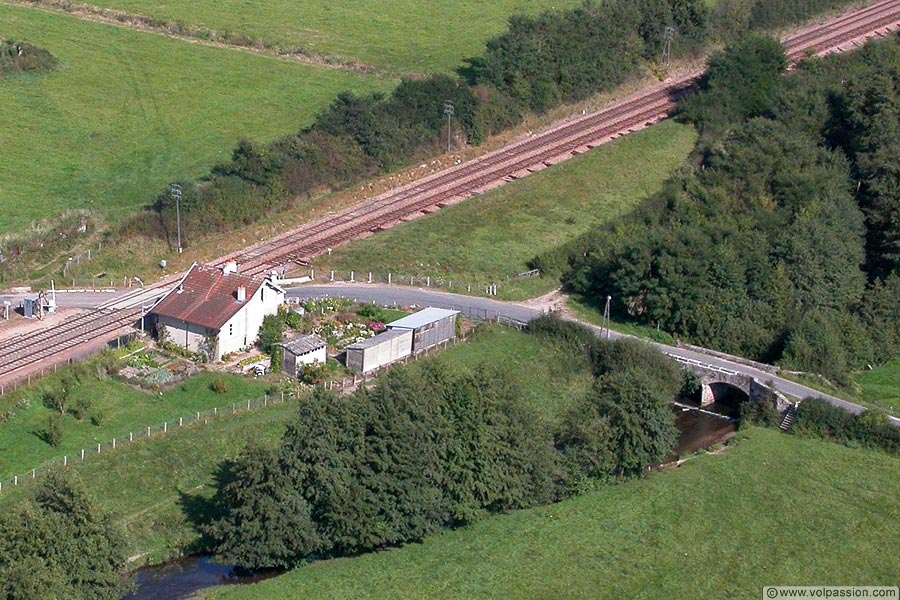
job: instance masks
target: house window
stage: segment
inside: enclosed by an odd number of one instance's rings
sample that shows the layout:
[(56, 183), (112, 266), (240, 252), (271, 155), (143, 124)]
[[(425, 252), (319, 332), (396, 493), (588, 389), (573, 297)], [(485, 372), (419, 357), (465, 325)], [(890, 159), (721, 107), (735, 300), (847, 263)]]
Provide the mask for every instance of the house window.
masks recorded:
[(264, 285), (261, 289), (260, 298), (261, 301), (264, 301)]
[(233, 324), (229, 324), (229, 336), (233, 335)]

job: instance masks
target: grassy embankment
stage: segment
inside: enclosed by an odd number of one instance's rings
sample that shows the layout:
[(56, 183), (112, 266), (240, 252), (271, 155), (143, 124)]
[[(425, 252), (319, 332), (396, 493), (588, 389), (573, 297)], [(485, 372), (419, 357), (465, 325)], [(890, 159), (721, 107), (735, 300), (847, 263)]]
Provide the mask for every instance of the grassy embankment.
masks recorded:
[[(213, 493), (216, 473), (222, 462), (236, 456), (247, 443), (274, 443), (280, 435), (286, 422), (295, 412), (294, 402), (215, 420), (205, 425), (194, 425), (158, 438), (120, 447), (71, 465), (88, 483), (102, 508), (114, 513), (127, 532), (130, 556), (141, 556), (141, 562), (157, 562), (183, 551), (199, 538), (190, 517)], [(526, 335), (501, 327), (493, 327), (475, 334), (468, 342), (439, 355), (439, 359), (462, 367), (477, 368), (487, 359), (507, 370), (522, 391), (525, 401), (551, 418), (590, 383), (590, 376), (554, 348), (543, 345)], [(231, 394), (215, 395), (209, 403), (202, 399), (210, 393), (208, 378), (202, 377), (185, 384), (190, 391), (183, 398), (193, 398), (197, 409), (231, 403), (231, 397), (240, 394), (237, 380), (231, 380)], [(22, 499), (34, 486), (4, 489), (0, 497), (0, 510)], [(138, 396), (124, 394), (118, 397), (117, 409), (128, 413), (132, 402), (154, 402), (153, 398), (126, 388)], [(75, 447), (76, 428), (91, 429), (91, 425), (78, 425), (68, 416), (72, 428), (63, 439)], [(32, 452), (30, 447), (15, 450), (17, 460), (32, 460), (25, 452)], [(111, 398), (124, 391), (117, 385), (105, 382)], [(163, 396), (168, 405), (174, 403), (176, 390)], [(27, 427), (17, 427), (23, 436), (28, 437)], [(113, 414), (108, 407), (107, 419), (112, 422)], [(0, 429), (0, 436), (4, 436), (7, 425)], [(113, 434), (105, 431), (103, 440)], [(7, 451), (5, 446), (2, 455), (6, 460)], [(100, 389), (91, 382), (90, 389)], [(161, 410), (156, 419), (164, 418)], [(172, 410), (176, 418), (181, 412)]]
[(465, 290), (470, 283), (473, 292), (491, 282), (499, 283), (498, 294), (501, 299), (523, 299), (548, 292), (558, 285), (556, 274), (518, 281), (505, 281), (510, 277), (528, 270), (528, 261), (539, 253), (557, 247), (597, 225), (627, 213), (646, 197), (656, 191), (689, 154), (697, 136), (692, 127), (668, 121), (644, 131), (615, 141), (572, 160), (421, 219), (342, 247), (315, 262), (320, 272), (332, 269), (348, 275), (351, 270), (361, 273), (372, 271), (384, 278), (389, 271), (395, 275), (439, 278), (452, 282), (455, 290)]
[[(63, 371), (39, 383), (0, 399), (0, 413), (12, 415), (0, 425), (0, 477), (4, 481), (50, 462), (62, 464), (63, 455), (73, 459), (81, 449), (90, 450), (100, 443), (108, 447), (115, 436), (120, 442), (133, 432), (137, 435), (148, 426), (157, 427), (164, 423), (177, 424), (179, 417), (188, 418), (192, 413), (263, 397), (268, 386), (251, 378), (214, 373), (202, 373), (172, 388), (157, 392), (144, 391), (112, 379), (99, 379), (93, 374), (84, 376), (72, 391), (68, 403), (70, 411), (82, 398), (91, 400), (85, 417), (81, 422), (70, 412), (61, 417), (62, 439), (59, 447), (53, 447), (42, 438), (42, 434), (48, 427), (49, 418), (60, 413), (44, 404), (42, 391), (56, 385)], [(218, 380), (226, 382), (228, 393), (216, 393), (211, 384)], [(100, 415), (99, 426), (92, 423), (91, 417)]]
[(900, 568), (900, 554), (883, 552), (900, 537), (900, 520), (896, 499), (900, 491), (900, 459), (873, 451), (856, 449), (756, 428), (743, 433), (737, 446), (718, 456), (704, 455), (647, 478), (591, 492), (561, 504), (492, 517), (469, 528), (444, 532), (398, 550), (317, 563), (250, 587), (216, 589), (205, 597), (242, 600), (292, 598), (341, 600), (387, 598), (398, 600), (495, 598), (531, 600), (569, 598), (735, 598), (758, 599), (764, 585), (894, 585)]
[(0, 82), (0, 123), (0, 145), (7, 150), (0, 164), (0, 234), (23, 231), (31, 222), (74, 208), (95, 210), (113, 220), (151, 202), (169, 181), (202, 176), (216, 162), (228, 157), (240, 137), (265, 141), (303, 127), (342, 90), (367, 91), (388, 89), (393, 83), (353, 73), (309, 66), (250, 53), (202, 46), (20, 6), (0, 5), (0, 29), (6, 38), (23, 39), (50, 52), (61, 61), (58, 69), (50, 73), (12, 77)]
[(413, 0), (358, 0), (354, 2), (338, 3), (316, 0), (300, 4), (283, 0), (267, 2), (263, 11), (258, 4), (239, 0), (203, 0), (188, 2), (166, 3), (155, 0), (100, 0), (89, 3), (94, 5), (239, 35), (288, 48), (299, 48), (310, 54), (351, 58), (392, 72), (451, 72), (462, 64), (462, 59), (480, 54), (487, 39), (504, 31), (508, 17), (513, 14), (534, 14), (550, 8), (564, 8), (578, 4), (578, 0), (500, 0), (486, 3), (475, 0), (441, 0), (424, 3)]

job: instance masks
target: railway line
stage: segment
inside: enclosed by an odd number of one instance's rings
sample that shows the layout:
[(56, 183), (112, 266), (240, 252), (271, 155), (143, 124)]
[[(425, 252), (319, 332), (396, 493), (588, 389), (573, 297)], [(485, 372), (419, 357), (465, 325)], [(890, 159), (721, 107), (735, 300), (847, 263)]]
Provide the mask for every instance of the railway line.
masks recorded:
[[(295, 262), (307, 261), (336, 246), (459, 202), (505, 183), (548, 167), (621, 135), (644, 128), (668, 116), (678, 97), (702, 74), (698, 70), (650, 87), (602, 110), (556, 126), (473, 160), (428, 176), (332, 214), (213, 262), (217, 266), (230, 259), (237, 259), (243, 273), (258, 274)], [(34, 335), (0, 342), (0, 382), (22, 376), (30, 366), (62, 362), (80, 344), (107, 338), (136, 322), (149, 294), (159, 295), (170, 282), (166, 281), (147, 288), (146, 295), (134, 292), (93, 311), (74, 317)], [(782, 40), (789, 59), (794, 62), (808, 55), (825, 55), (867, 38), (883, 35), (900, 27), (900, 0), (884, 0), (787, 36)]]

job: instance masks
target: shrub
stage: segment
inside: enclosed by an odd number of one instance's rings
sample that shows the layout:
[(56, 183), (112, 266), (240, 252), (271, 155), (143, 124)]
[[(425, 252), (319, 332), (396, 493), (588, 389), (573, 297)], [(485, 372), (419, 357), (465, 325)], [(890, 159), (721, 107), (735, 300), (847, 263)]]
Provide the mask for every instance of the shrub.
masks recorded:
[(61, 414), (53, 414), (48, 417), (48, 426), (44, 433), (44, 440), (50, 445), (57, 448), (62, 442), (63, 437), (62, 418)]
[(102, 425), (104, 418), (104, 413), (101, 411), (96, 411), (91, 415), (90, 420), (93, 426), (98, 427)]
[(229, 383), (224, 379), (217, 379), (212, 382), (210, 386), (213, 391), (220, 395), (229, 393)]

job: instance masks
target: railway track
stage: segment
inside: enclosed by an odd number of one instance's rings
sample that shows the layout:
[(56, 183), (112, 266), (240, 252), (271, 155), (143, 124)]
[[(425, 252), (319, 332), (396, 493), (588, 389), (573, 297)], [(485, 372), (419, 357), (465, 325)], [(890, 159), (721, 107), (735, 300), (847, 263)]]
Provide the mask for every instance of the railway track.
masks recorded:
[[(668, 116), (678, 97), (702, 74), (698, 71), (648, 88), (601, 111), (556, 126), (542, 133), (519, 141), (469, 162), (449, 168), (332, 214), (213, 262), (219, 266), (229, 259), (237, 259), (244, 273), (259, 274), (292, 262), (307, 261), (338, 245), (437, 210), (562, 161), (621, 135), (643, 128)], [(51, 364), (65, 359), (66, 352), (83, 343), (111, 335), (136, 322), (140, 315), (138, 294), (133, 293), (134, 302), (120, 298), (104, 307), (72, 318), (36, 334), (0, 343), (0, 381), (19, 375), (35, 364)], [(783, 43), (789, 59), (794, 62), (808, 55), (821, 55), (840, 50), (846, 45), (896, 29), (900, 24), (900, 0), (884, 0), (785, 37)]]

